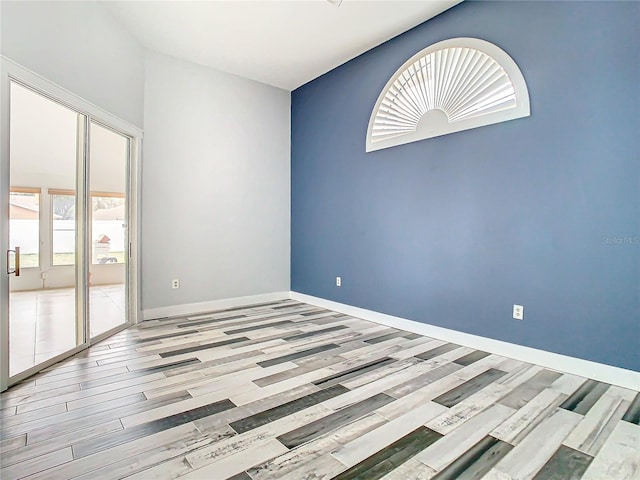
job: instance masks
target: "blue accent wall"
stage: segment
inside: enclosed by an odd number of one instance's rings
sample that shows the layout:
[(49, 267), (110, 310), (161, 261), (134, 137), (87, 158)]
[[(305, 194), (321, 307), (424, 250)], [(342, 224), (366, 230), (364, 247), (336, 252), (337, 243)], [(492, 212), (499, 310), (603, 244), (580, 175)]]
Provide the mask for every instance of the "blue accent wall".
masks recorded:
[[(499, 2), (466, 2), (302, 86), (292, 93), (292, 227), (291, 282), (294, 291), (451, 329), (640, 371), (640, 2)], [(528, 84), (532, 116), (366, 154), (365, 140), (370, 113), (385, 83), (409, 57), (437, 41), (460, 36), (478, 37), (499, 45), (517, 62)], [(512, 320), (512, 304), (524, 304), (525, 321)], [(335, 276), (342, 276), (342, 287), (335, 287)]]

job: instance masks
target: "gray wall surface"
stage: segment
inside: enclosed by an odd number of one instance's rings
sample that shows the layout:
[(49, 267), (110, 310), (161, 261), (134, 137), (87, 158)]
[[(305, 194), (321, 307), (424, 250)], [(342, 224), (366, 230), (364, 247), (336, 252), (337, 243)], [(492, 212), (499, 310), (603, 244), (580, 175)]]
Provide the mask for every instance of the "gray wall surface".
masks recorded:
[[(148, 54), (146, 62), (142, 227), (142, 245), (143, 309), (147, 309), (289, 290), (290, 214), (290, 92), (158, 54)], [(180, 278), (180, 289), (171, 289), (172, 278)]]

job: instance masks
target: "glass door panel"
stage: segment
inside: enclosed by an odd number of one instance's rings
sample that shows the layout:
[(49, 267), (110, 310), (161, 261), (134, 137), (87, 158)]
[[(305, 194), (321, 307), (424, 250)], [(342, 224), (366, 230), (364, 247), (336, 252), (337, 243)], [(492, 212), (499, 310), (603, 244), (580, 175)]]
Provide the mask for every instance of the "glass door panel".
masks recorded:
[(74, 265), (76, 254), (76, 197), (75, 192), (60, 192), (50, 189), (49, 192), (51, 205), (52, 241), (51, 266), (59, 266)]
[[(84, 151), (83, 146), (86, 117), (18, 83), (10, 82), (10, 211), (9, 226), (10, 248), (15, 249), (21, 267), (9, 280), (9, 376), (13, 377), (84, 343), (82, 310), (79, 306), (78, 278), (82, 276), (76, 270), (78, 198), (76, 194), (79, 182), (83, 182)], [(48, 248), (53, 237), (54, 248)]]
[(40, 209), (41, 197), (39, 188), (14, 188), (10, 192), (10, 206), (9, 210), (10, 224), (10, 245), (17, 245), (21, 247), (20, 264), (22, 269), (33, 268), (39, 268), (40, 264), (39, 258), (40, 236)]
[(127, 323), (126, 307), (128, 244), (127, 226), (128, 221), (126, 196), (129, 158), (129, 138), (97, 123), (90, 122), (90, 190), (91, 194), (89, 210), (90, 218), (90, 291), (89, 320), (91, 338)]

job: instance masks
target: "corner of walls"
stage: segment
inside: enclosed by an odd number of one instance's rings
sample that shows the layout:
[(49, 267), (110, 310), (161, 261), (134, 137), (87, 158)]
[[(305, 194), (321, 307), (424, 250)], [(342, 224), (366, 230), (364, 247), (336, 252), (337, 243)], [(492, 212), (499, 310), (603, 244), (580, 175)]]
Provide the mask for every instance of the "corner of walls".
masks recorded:
[(292, 244), (291, 228), (292, 216), (292, 197), (291, 193), (292, 171), (292, 164), (291, 160), (292, 144), (291, 140), (292, 128), (292, 92), (288, 91), (288, 137), (288, 142), (287, 147), (289, 158), (287, 175), (288, 177), (288, 194), (287, 217), (288, 228), (287, 251), (286, 265), (287, 273), (287, 291), (291, 291), (291, 266)]

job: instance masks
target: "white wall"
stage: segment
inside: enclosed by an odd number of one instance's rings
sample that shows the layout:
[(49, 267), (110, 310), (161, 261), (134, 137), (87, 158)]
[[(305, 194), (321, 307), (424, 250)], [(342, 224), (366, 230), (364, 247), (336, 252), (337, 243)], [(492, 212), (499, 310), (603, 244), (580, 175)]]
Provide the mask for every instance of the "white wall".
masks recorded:
[(143, 124), (144, 82), (144, 50), (132, 36), (117, 22), (103, 5), (92, 1), (11, 1), (1, 0), (0, 5), (0, 51), (5, 56), (79, 96), (138, 127)]
[[(145, 137), (142, 182), (142, 245), (143, 309), (147, 309), (289, 290), (290, 218), (290, 93), (286, 91), (162, 55), (149, 53), (146, 58), (144, 127)], [(180, 278), (181, 288), (173, 291), (170, 283), (173, 278)]]

